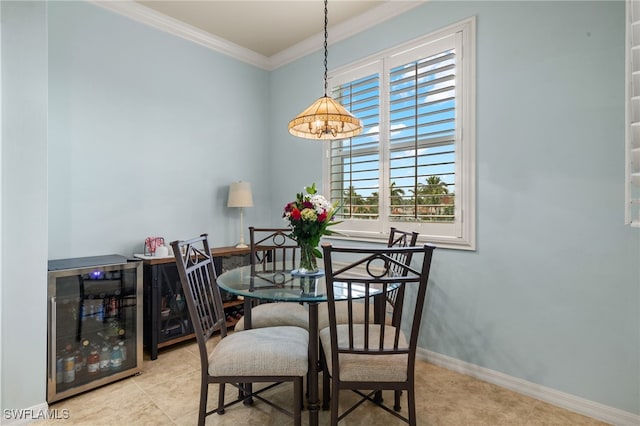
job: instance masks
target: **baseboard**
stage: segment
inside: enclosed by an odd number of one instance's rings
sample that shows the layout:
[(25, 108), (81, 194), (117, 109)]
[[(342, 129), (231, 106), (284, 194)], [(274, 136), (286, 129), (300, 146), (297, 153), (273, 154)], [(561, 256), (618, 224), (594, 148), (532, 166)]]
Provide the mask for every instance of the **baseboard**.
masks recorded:
[(418, 348), (417, 357), (444, 368), (470, 376), (534, 398), (574, 412), (611, 424), (621, 426), (635, 426), (640, 425), (640, 415), (628, 412), (566, 393), (505, 374), (424, 349)]
[(0, 419), (0, 423), (4, 426), (11, 426), (28, 424), (47, 419), (62, 420), (69, 418), (69, 412), (65, 409), (49, 409), (48, 403), (45, 402), (28, 408), (16, 409), (3, 409)]

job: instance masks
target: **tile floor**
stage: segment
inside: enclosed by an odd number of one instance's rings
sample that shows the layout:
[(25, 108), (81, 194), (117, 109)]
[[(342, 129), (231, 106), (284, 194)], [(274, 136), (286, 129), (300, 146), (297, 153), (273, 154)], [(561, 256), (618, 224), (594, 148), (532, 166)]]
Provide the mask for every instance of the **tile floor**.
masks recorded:
[[(67, 420), (47, 420), (37, 424), (110, 425), (196, 425), (199, 396), (199, 359), (195, 341), (162, 350), (157, 360), (153, 361), (145, 354), (144, 373), (50, 405), (50, 409), (67, 409), (71, 417)], [(598, 421), (428, 363), (420, 360), (416, 372), (418, 425), (602, 425)], [(258, 401), (251, 407), (238, 404), (227, 409), (224, 415), (211, 415), (207, 419), (206, 425), (291, 425), (291, 418)], [(369, 403), (365, 403), (343, 420), (339, 425), (379, 425), (390, 426), (404, 423)], [(269, 391), (272, 398), (286, 404), (293, 391), (289, 383)], [(210, 408), (217, 404), (217, 385), (211, 385), (209, 393)], [(356, 397), (344, 390), (340, 396), (341, 406)], [(327, 425), (329, 417), (327, 411), (320, 411), (320, 425)], [(228, 398), (233, 398), (238, 391), (228, 385)], [(308, 425), (308, 412), (303, 410), (303, 424)], [(383, 395), (387, 401), (392, 401), (394, 395), (390, 392)], [(402, 397), (403, 411), (406, 415), (406, 398)]]

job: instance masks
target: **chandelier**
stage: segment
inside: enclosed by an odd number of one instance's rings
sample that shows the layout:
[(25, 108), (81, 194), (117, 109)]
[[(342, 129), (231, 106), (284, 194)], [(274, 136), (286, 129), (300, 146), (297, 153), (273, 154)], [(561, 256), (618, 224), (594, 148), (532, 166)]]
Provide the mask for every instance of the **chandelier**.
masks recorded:
[(328, 33), (327, 29), (328, 23), (328, 10), (327, 6), (328, 0), (324, 0), (324, 96), (319, 99), (289, 122), (288, 127), (290, 133), (295, 136), (310, 139), (321, 139), (326, 140), (347, 138), (360, 134), (362, 130), (362, 124), (360, 120), (353, 115), (338, 102), (327, 95), (327, 90), (328, 86), (327, 79)]

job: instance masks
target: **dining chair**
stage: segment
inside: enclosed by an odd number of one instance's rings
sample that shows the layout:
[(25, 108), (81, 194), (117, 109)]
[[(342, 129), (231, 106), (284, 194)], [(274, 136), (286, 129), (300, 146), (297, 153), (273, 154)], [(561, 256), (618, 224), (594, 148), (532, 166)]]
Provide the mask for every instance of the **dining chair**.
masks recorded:
[[(385, 293), (385, 312), (384, 319), (386, 323), (399, 327), (401, 319), (402, 305), (404, 298), (404, 284)], [(391, 226), (387, 247), (415, 247), (419, 233), (412, 231), (403, 231)], [(412, 253), (393, 253), (394, 259), (399, 263), (390, 265), (395, 274), (401, 274), (406, 271), (397, 265), (402, 264), (411, 265)], [(336, 320), (338, 324), (346, 323), (348, 319), (346, 301), (340, 301), (335, 303), (336, 309)], [(324, 329), (329, 325), (328, 314), (328, 303), (321, 303), (319, 307), (319, 330)], [(323, 407), (328, 410), (330, 398), (330, 389), (329, 376), (326, 371), (323, 378)], [(352, 305), (353, 319), (354, 323), (362, 323), (364, 319), (364, 303), (357, 303)], [(394, 394), (394, 410), (401, 411), (401, 406), (400, 400), (402, 391), (398, 390)], [(322, 369), (326, 370), (326, 362), (321, 351), (320, 356)], [(374, 315), (375, 305), (371, 304), (368, 308), (370, 315)], [(379, 391), (375, 397), (376, 401), (382, 402), (382, 395)]]
[[(370, 401), (411, 425), (416, 425), (415, 364), (416, 350), (434, 247), (430, 245), (419, 247), (356, 248), (334, 247), (330, 244), (322, 244), (328, 304), (329, 326), (319, 332), (331, 385), (331, 424), (335, 425), (365, 401)], [(385, 321), (376, 321), (376, 316), (369, 314), (368, 306), (373, 305), (375, 296), (394, 289), (403, 285), (407, 291), (409, 287), (416, 302), (397, 304), (394, 310), (400, 310), (398, 318), (405, 319), (399, 324), (389, 324)], [(406, 418), (372, 397), (381, 390), (407, 391), (408, 415)], [(361, 398), (355, 405), (339, 414), (339, 391), (347, 389), (355, 391)], [(336, 298), (347, 300), (347, 323), (338, 323), (336, 313)], [(357, 303), (365, 303), (364, 318), (355, 318), (353, 307)], [(415, 266), (399, 259), (421, 255)]]
[[(259, 275), (263, 273), (267, 276), (271, 273), (279, 270), (294, 269), (299, 261), (299, 247), (296, 241), (290, 238), (291, 228), (260, 228), (252, 226), (249, 228), (250, 238), (250, 262), (252, 275)], [(251, 328), (259, 328), (286, 325), (301, 327), (308, 330), (309, 322), (309, 314), (303, 305), (295, 303), (276, 303), (262, 303), (251, 308)], [(235, 325), (234, 330), (241, 331), (245, 329), (245, 320), (243, 316)]]
[[(387, 246), (388, 247), (415, 247), (419, 233), (411, 231), (403, 231), (391, 226)], [(404, 295), (404, 287), (402, 286), (388, 292), (385, 296), (388, 307), (387, 311), (392, 314), (385, 317), (386, 321), (396, 325), (399, 322), (400, 318), (393, 314), (395, 305), (403, 303)], [(319, 304), (319, 330), (328, 326), (328, 312), (326, 302)], [(337, 302), (336, 309), (337, 319), (339, 323), (346, 321), (346, 303)], [(398, 254), (396, 260), (401, 264), (410, 264), (412, 259), (411, 254)], [(353, 308), (357, 310), (354, 314), (356, 318), (364, 318), (364, 312), (361, 306), (357, 305)], [(394, 265), (396, 272), (400, 269), (398, 266)], [(370, 312), (373, 312), (374, 307), (370, 306)]]
[[(181, 283), (198, 346), (201, 364), (201, 383), (198, 425), (204, 425), (206, 416), (214, 413), (223, 414), (226, 408), (239, 402), (251, 403), (255, 398), (268, 404), (278, 410), (293, 417), (295, 426), (301, 424), (303, 378), (308, 372), (308, 332), (300, 327), (284, 326), (247, 330), (241, 333), (227, 333), (226, 320), (220, 291), (216, 283), (216, 275), (206, 233), (199, 237), (184, 241), (171, 242)], [(293, 413), (259, 395), (282, 382), (293, 382)], [(207, 412), (208, 386), (213, 383), (219, 383), (218, 407)], [(225, 404), (225, 384), (230, 384), (241, 390), (237, 399)], [(272, 383), (256, 391), (245, 383)], [(219, 332), (219, 341), (215, 342), (214, 336)]]

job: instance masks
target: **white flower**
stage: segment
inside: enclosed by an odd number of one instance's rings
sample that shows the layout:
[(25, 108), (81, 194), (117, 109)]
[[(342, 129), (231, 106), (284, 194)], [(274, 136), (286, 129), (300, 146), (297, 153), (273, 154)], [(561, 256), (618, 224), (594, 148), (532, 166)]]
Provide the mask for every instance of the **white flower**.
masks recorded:
[(317, 214), (320, 214), (326, 211), (329, 211), (332, 207), (332, 205), (326, 200), (324, 196), (317, 194), (312, 196), (311, 196), (309, 201), (314, 205), (315, 210)]

